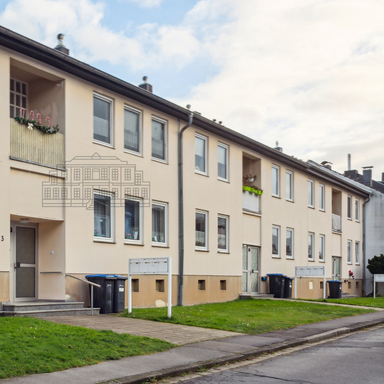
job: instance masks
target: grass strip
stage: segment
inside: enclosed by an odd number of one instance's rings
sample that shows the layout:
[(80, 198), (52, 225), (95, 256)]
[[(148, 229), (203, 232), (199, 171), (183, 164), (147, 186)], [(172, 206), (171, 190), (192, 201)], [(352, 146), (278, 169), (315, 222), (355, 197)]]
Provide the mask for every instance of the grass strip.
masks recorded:
[(51, 372), (94, 364), (108, 360), (115, 360), (125, 357), (149, 354), (167, 350), (176, 346), (165, 341), (144, 337), (133, 336), (128, 334), (120, 334), (110, 331), (100, 331), (49, 322), (43, 320), (24, 317), (20, 318), (0, 317), (0, 378), (6, 378), (30, 374)]
[(281, 301), (264, 299), (249, 300), (238, 300), (230, 302), (198, 305), (183, 307), (172, 307), (172, 319), (167, 318), (166, 308), (133, 309), (132, 314), (128, 316), (127, 311), (123, 312), (120, 316), (186, 325), (217, 329), (250, 334), (259, 334), (278, 330), (291, 328), (300, 325), (319, 322), (337, 318), (373, 312), (373, 310), (358, 308), (331, 306), (302, 302)]
[(383, 308), (384, 310), (384, 297), (375, 297), (377, 298), (369, 297), (358, 297), (356, 298), (351, 298), (331, 299), (319, 300), (315, 300), (313, 301), (326, 302), (353, 305), (358, 306), (362, 306), (378, 308)]

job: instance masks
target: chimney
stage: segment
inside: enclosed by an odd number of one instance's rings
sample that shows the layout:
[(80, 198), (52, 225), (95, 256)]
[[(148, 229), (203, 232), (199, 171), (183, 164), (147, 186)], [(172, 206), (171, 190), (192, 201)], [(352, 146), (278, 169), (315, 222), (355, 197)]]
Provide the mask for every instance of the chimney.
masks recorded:
[(367, 186), (372, 187), (372, 170), (373, 166), (366, 166), (368, 167), (363, 167), (363, 184)]
[(274, 149), (280, 152), (283, 152), (283, 148), (279, 146), (279, 142), (277, 140), (276, 143), (276, 147)]
[(347, 170), (350, 171), (351, 169), (351, 156), (352, 155), (348, 154), (348, 166)]
[(57, 50), (67, 55), (69, 55), (69, 49), (66, 48), (63, 43), (64, 38), (64, 34), (61, 33), (57, 35), (58, 43), (58, 45), (54, 48)]
[(382, 180), (381, 180), (383, 184), (384, 182), (384, 171), (382, 174)]
[(344, 172), (344, 176), (345, 176), (352, 179), (353, 180), (357, 180), (358, 178), (358, 174), (357, 170), (348, 170)]
[(153, 93), (153, 88), (151, 84), (147, 83), (148, 78), (149, 77), (145, 76), (143, 78), (144, 83), (140, 84), (139, 87), (149, 92)]

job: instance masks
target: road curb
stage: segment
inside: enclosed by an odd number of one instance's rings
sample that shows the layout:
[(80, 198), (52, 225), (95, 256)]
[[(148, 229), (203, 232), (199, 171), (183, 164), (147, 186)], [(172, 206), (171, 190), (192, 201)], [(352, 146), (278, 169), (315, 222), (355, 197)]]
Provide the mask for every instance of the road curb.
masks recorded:
[(360, 330), (373, 327), (379, 325), (384, 324), (384, 319), (380, 319), (356, 324), (349, 327), (344, 327), (325, 332), (315, 335), (284, 342), (272, 344), (268, 346), (253, 349), (249, 351), (207, 360), (148, 372), (114, 379), (106, 381), (99, 382), (99, 384), (141, 384), (170, 377), (180, 376), (187, 373), (192, 373), (218, 366), (234, 363), (241, 361), (248, 360), (264, 355), (306, 344), (328, 339), (345, 334), (356, 332)]

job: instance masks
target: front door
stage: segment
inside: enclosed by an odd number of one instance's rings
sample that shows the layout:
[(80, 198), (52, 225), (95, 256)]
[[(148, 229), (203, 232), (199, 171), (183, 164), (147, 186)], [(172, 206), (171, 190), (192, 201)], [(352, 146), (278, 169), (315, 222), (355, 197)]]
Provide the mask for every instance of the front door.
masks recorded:
[(242, 293), (258, 293), (259, 269), (259, 248), (254, 246), (243, 245), (243, 261), (242, 284)]
[(37, 227), (32, 225), (26, 226), (15, 224), (12, 228), (13, 236), (14, 272), (14, 296), (16, 301), (32, 301), (37, 299), (37, 256), (36, 237)]
[(332, 280), (340, 280), (341, 278), (340, 268), (341, 262), (341, 258), (339, 257), (332, 256)]

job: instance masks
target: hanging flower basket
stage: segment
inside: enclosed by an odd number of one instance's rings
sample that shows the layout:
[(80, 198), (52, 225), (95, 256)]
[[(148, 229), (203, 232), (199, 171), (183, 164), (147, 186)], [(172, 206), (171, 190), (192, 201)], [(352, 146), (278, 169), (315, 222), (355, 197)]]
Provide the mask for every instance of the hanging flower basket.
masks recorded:
[(262, 195), (263, 193), (264, 192), (260, 189), (258, 189), (252, 186), (251, 187), (249, 186), (243, 186), (243, 191), (247, 191), (256, 195)]

